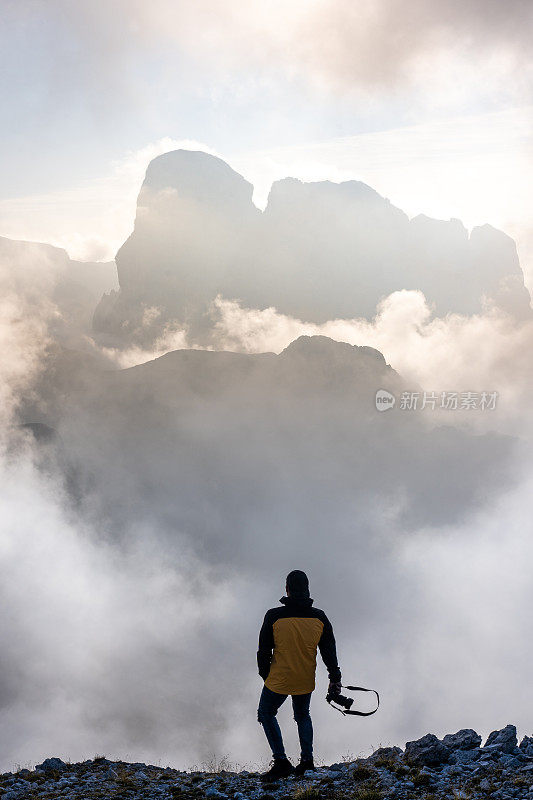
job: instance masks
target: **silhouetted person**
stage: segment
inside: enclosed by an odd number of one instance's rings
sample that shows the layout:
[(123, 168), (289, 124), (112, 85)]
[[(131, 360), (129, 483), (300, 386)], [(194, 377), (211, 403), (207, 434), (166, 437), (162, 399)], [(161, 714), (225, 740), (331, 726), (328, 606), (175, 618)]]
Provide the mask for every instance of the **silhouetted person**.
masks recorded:
[[(262, 776), (265, 780), (285, 777), (292, 773), (302, 775), (307, 769), (314, 769), (313, 756), (313, 728), (309, 711), (311, 695), (315, 687), (316, 655), (318, 647), (329, 674), (330, 690), (340, 694), (341, 673), (337, 661), (335, 640), (331, 624), (323, 611), (312, 607), (313, 601), (310, 597), (308, 579), (305, 573), (295, 569), (286, 577), (286, 597), (281, 597), (282, 606), (267, 611), (260, 633), (257, 657), (259, 674), (265, 681), (258, 708), (258, 720), (262, 725), (273, 754), (274, 762), (272, 768)], [(286, 756), (281, 732), (276, 716), (278, 709), (291, 694), (294, 717), (297, 724), (301, 750), (300, 762), (295, 769)]]

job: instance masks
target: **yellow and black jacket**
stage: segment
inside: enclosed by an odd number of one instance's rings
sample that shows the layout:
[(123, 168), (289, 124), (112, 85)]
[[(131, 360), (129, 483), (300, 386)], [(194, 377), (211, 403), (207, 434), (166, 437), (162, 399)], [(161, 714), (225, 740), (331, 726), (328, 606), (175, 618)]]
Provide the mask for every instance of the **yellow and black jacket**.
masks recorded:
[(309, 598), (297, 600), (290, 597), (284, 597), (279, 601), (284, 605), (267, 611), (260, 633), (257, 659), (259, 674), (264, 680), (267, 688), (279, 694), (292, 695), (307, 694), (315, 689), (315, 678), (317, 646), (328, 671), (330, 681), (340, 682), (341, 674), (337, 660), (335, 640), (331, 624), (324, 612), (320, 609), (312, 608), (313, 600)]

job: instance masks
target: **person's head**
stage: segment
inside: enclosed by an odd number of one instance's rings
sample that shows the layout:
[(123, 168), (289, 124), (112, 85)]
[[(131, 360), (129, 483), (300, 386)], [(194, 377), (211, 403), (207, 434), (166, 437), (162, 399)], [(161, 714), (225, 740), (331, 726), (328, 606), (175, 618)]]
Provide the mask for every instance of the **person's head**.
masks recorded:
[(307, 575), (302, 570), (293, 570), (287, 575), (286, 582), (286, 590), (287, 596), (297, 600), (298, 599), (306, 599), (310, 597), (309, 582)]

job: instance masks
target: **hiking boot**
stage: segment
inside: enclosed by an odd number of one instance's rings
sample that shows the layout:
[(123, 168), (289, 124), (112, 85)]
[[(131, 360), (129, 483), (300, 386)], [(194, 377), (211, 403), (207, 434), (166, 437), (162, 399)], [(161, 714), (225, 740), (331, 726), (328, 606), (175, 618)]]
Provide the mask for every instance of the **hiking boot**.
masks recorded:
[(281, 759), (274, 759), (273, 765), (270, 770), (264, 773), (260, 776), (262, 781), (273, 781), (287, 777), (294, 773), (294, 768), (290, 761), (286, 758)]
[(298, 765), (294, 769), (293, 774), (297, 776), (302, 776), (305, 772), (309, 770), (311, 771), (315, 771), (315, 768), (313, 760), (304, 760), (302, 759)]

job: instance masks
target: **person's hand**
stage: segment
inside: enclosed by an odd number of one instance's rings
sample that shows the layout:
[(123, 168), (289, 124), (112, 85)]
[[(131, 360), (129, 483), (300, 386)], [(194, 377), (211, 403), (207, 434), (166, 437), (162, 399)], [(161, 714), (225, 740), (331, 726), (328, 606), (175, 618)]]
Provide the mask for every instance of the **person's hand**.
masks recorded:
[(341, 694), (342, 686), (341, 682), (340, 681), (336, 682), (330, 681), (329, 684), (328, 690), (328, 694), (337, 695)]

